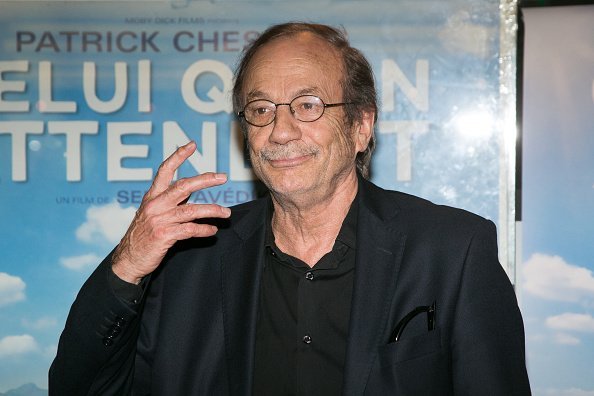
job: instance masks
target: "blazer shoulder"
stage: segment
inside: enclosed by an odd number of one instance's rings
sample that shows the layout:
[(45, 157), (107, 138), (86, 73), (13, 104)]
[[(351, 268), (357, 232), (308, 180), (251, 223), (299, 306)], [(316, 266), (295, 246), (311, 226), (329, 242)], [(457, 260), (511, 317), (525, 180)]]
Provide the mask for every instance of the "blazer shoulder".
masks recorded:
[(485, 227), (489, 228), (494, 227), (493, 222), (481, 216), (463, 209), (434, 203), (424, 198), (398, 191), (384, 189), (370, 182), (366, 182), (365, 193), (367, 200), (377, 207), (384, 208), (390, 208), (389, 211), (397, 214), (397, 218), (402, 222), (414, 225), (429, 227), (448, 228), (454, 228), (458, 230), (466, 228), (480, 228)]

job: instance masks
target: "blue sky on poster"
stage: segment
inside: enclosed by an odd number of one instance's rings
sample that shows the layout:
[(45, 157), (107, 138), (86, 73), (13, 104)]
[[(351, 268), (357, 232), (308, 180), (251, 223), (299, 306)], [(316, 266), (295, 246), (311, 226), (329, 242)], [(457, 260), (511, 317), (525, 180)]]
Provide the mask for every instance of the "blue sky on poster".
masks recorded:
[[(58, 336), (69, 308), (82, 282), (121, 237), (148, 182), (144, 181), (107, 182), (107, 154), (106, 122), (151, 122), (151, 134), (124, 136), (124, 143), (150, 146), (146, 158), (125, 159), (125, 167), (155, 169), (163, 156), (163, 123), (173, 121), (205, 147), (208, 139), (199, 133), (205, 121), (216, 123), (217, 170), (230, 171), (231, 163), (229, 123), (226, 112), (206, 116), (189, 109), (180, 92), (181, 79), (188, 66), (200, 58), (214, 59), (233, 67), (238, 50), (175, 52), (170, 44), (174, 34), (182, 29), (190, 32), (259, 31), (270, 23), (290, 19), (311, 19), (346, 26), (354, 44), (369, 56), (381, 82), (383, 61), (393, 58), (413, 85), (419, 60), (428, 59), (429, 96), (427, 109), (414, 105), (398, 90), (394, 107), (383, 111), (381, 121), (415, 120), (427, 123), (427, 128), (411, 136), (412, 153), (411, 180), (397, 180), (399, 137), (390, 133), (380, 133), (374, 165), (383, 169), (373, 177), (380, 185), (421, 195), (432, 200), (469, 209), (497, 221), (499, 192), (497, 170), (499, 157), (493, 121), (483, 117), (471, 122), (472, 134), (465, 134), (457, 125), (471, 114), (493, 114), (497, 107), (498, 79), (498, 1), (432, 1), (420, 14), (418, 1), (399, 1), (396, 9), (392, 2), (368, 1), (365, 8), (351, 2), (302, 2), (300, 11), (282, 4), (265, 3), (280, 15), (274, 20), (248, 3), (196, 2), (183, 9), (175, 9), (166, 4), (128, 4), (115, 10), (96, 3), (59, 5), (0, 4), (0, 60), (29, 59), (31, 69), (25, 74), (28, 88), (25, 97), (31, 100), (30, 113), (3, 113), (0, 122), (24, 120), (51, 122), (73, 120), (98, 121), (98, 133), (83, 136), (81, 146), (81, 182), (67, 182), (64, 155), (66, 148), (64, 135), (50, 136), (46, 131), (27, 140), (27, 182), (11, 182), (11, 149), (9, 136), (0, 133), (0, 252), (0, 323), (0, 392), (30, 381), (45, 387), (47, 367), (54, 355)], [(56, 53), (49, 51), (34, 52), (32, 44), (19, 54), (15, 52), (14, 34), (16, 30), (36, 32), (72, 30), (133, 31), (159, 31), (159, 53), (84, 53), (73, 44), (73, 50)], [(113, 61), (127, 62), (130, 90), (122, 110), (103, 116), (88, 107), (82, 94), (82, 62), (96, 62), (99, 82), (113, 82)], [(77, 102), (77, 113), (42, 113), (37, 107), (39, 61), (52, 61), (53, 100)], [(138, 112), (138, 60), (152, 60), (152, 113)], [(252, 193), (250, 182), (236, 181), (201, 198), (227, 200), (225, 193), (230, 192), (229, 204)], [(211, 84), (224, 91), (226, 85), (215, 75), (196, 86), (199, 95), (206, 101)], [(206, 18), (224, 18), (228, 21), (182, 23), (178, 18), (189, 15)], [(99, 84), (99, 97), (107, 98), (114, 93), (112, 83)], [(125, 23), (131, 17), (153, 19), (146, 23)], [(182, 177), (196, 170), (188, 165), (179, 172)], [(6, 99), (19, 101), (24, 95), (8, 93)], [(12, 73), (6, 79), (21, 79), (24, 73)], [(229, 43), (231, 50), (240, 45), (242, 38), (237, 35), (238, 42)], [(190, 38), (182, 44), (192, 45)]]
[(522, 288), (522, 304), (526, 326), (529, 368), (535, 395), (594, 395), (594, 222), (594, 41), (594, 27), (591, 22), (594, 17), (594, 6), (562, 7), (525, 10), (526, 36), (524, 95), (523, 241)]

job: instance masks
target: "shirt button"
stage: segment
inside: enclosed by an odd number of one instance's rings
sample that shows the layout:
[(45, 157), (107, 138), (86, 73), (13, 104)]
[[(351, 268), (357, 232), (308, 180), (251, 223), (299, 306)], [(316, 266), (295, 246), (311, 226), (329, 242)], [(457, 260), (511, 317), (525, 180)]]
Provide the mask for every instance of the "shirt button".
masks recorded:
[(312, 341), (311, 337), (309, 335), (305, 335), (302, 340), (306, 344), (310, 344)]
[(314, 275), (313, 272), (309, 271), (307, 273), (306, 271), (305, 278), (308, 280), (312, 281), (314, 279)]

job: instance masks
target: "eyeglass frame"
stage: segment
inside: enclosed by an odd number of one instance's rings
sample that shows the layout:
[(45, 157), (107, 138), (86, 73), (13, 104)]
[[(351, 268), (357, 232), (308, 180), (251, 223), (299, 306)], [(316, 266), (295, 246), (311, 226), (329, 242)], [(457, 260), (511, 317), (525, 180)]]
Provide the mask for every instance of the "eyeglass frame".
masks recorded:
[[(250, 101), (244, 105), (243, 110), (239, 111), (237, 114), (238, 117), (242, 118), (249, 124), (256, 127), (263, 127), (267, 126), (271, 124), (275, 121), (276, 117), (277, 111), (278, 106), (289, 106), (292, 116), (297, 120), (301, 122), (314, 122), (320, 119), (324, 115), (326, 108), (342, 106), (353, 104), (356, 102), (340, 102), (327, 104), (319, 97), (315, 95), (309, 94), (303, 94), (295, 97), (288, 103), (274, 103), (273, 101), (266, 99), (255, 99)], [(274, 115), (271, 120), (268, 124), (260, 125), (254, 124), (248, 120), (245, 115), (245, 110), (249, 104), (260, 101), (270, 102), (274, 107)], [(296, 117), (296, 112), (291, 105), (294, 101), (303, 97), (312, 97), (317, 99), (323, 104), (322, 111), (318, 117), (312, 120), (302, 120)]]
[(414, 309), (410, 312), (403, 318), (399, 322), (393, 330), (389, 340), (390, 343), (399, 341), (405, 328), (412, 319), (419, 314), (426, 312), (427, 314), (427, 325), (428, 331), (433, 331), (436, 327), (436, 303), (434, 300), (431, 305), (427, 306), (419, 306)]

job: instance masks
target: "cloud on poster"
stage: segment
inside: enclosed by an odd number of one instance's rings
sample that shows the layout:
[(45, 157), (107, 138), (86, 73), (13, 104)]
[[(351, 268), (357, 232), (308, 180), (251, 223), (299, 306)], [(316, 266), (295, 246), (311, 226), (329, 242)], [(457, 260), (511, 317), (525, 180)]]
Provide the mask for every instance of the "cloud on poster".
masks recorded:
[(96, 267), (102, 260), (102, 258), (92, 253), (76, 256), (60, 258), (60, 264), (64, 267), (71, 270), (78, 271), (82, 271), (88, 268)]
[(22, 355), (28, 353), (35, 352), (39, 349), (37, 342), (32, 336), (27, 334), (17, 335), (7, 336), (1, 339), (0, 340), (0, 358), (4, 358), (14, 356)]
[(43, 330), (55, 327), (59, 323), (55, 317), (44, 316), (33, 320), (31, 320), (26, 318), (21, 320), (22, 326), (29, 329), (38, 330)]
[(0, 307), (21, 301), (25, 299), (25, 294), (26, 284), (20, 277), (11, 275), (7, 273), (0, 272)]
[(76, 231), (76, 236), (78, 240), (83, 242), (97, 244), (106, 242), (112, 245), (118, 243), (132, 220), (137, 209), (133, 207), (124, 208), (118, 202), (114, 202), (107, 205), (101, 206), (92, 206), (87, 209), (85, 222), (78, 227)]
[(578, 338), (570, 334), (564, 333), (556, 333), (554, 337), (554, 341), (558, 344), (570, 346), (573, 346), (581, 344), (581, 340)]
[(578, 266), (568, 263), (560, 256), (535, 253), (526, 261), (523, 267), (523, 279), (524, 281), (523, 290), (533, 295), (544, 299), (556, 301), (573, 302), (594, 301), (594, 277), (591, 270), (587, 268)]
[(585, 332), (590, 333), (594, 333), (594, 318), (591, 314), (571, 313), (562, 313), (564, 314), (549, 317), (545, 320), (548, 327), (556, 330)]

